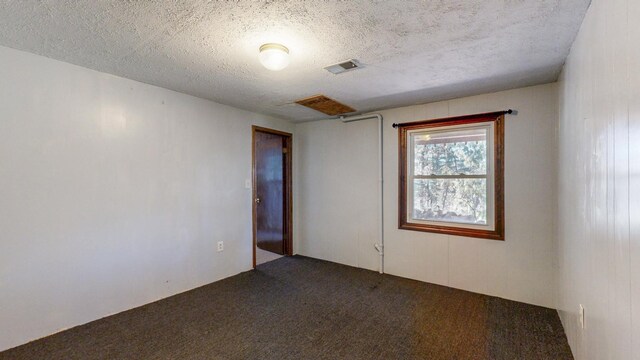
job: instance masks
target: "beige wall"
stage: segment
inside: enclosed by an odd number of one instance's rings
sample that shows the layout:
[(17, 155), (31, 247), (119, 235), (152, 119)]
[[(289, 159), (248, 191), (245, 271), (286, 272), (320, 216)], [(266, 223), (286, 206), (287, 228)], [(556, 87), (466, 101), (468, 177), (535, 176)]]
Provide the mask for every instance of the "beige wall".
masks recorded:
[[(251, 123), (292, 131), (289, 123), (167, 90), (22, 52), (0, 47), (0, 210), (0, 351), (42, 336), (206, 284), (251, 268), (252, 260), (251, 216), (251, 190), (245, 188), (245, 180), (251, 177)], [(225, 251), (217, 253), (216, 241), (225, 241)]]
[[(640, 176), (640, 50), (640, 27), (636, 26), (640, 14), (640, 2), (636, 0), (594, 0), (588, 12), (569, 56), (559, 83), (561, 96), (560, 104), (559, 159), (558, 307), (570, 344), (577, 359), (640, 359)], [(578, 324), (578, 304), (585, 306), (586, 326), (583, 330)]]
[[(384, 117), (385, 269), (387, 273), (467, 290), (554, 308), (554, 248), (556, 199), (555, 194), (556, 164), (557, 88), (555, 83), (447, 101), (381, 111)], [(397, 229), (398, 174), (397, 131), (391, 127), (392, 123), (502, 110), (509, 108), (517, 110), (518, 116), (507, 116), (505, 146), (506, 238), (504, 242), (410, 231)], [(338, 121), (318, 121), (296, 125), (298, 166), (297, 171), (299, 191), (297, 199), (298, 219), (297, 234), (298, 250), (301, 254), (373, 270), (378, 270), (377, 253), (373, 246), (377, 241), (378, 205), (377, 120), (369, 120), (345, 124)]]

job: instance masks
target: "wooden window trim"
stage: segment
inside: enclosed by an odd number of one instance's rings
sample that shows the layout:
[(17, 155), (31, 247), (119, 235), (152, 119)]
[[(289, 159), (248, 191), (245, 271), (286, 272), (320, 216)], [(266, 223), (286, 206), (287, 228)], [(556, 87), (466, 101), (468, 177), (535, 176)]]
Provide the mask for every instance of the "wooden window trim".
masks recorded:
[[(499, 112), (430, 120), (401, 124), (399, 128), (399, 206), (398, 210), (399, 220), (399, 229), (419, 231), (487, 239), (496, 240), (504, 240), (505, 227), (504, 212), (504, 112)], [(408, 222), (407, 217), (407, 131), (447, 126), (464, 125), (494, 121), (494, 217), (494, 230), (486, 230)]]

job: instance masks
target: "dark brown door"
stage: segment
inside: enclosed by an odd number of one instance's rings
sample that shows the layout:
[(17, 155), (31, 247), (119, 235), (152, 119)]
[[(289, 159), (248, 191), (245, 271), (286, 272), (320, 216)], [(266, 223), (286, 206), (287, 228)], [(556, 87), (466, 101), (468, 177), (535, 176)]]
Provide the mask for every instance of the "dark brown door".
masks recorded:
[(286, 214), (287, 204), (286, 184), (287, 180), (286, 161), (287, 137), (282, 135), (260, 131), (254, 131), (254, 153), (255, 188), (254, 192), (255, 212), (255, 232), (257, 248), (280, 254), (285, 254), (285, 240), (287, 229), (287, 218)]

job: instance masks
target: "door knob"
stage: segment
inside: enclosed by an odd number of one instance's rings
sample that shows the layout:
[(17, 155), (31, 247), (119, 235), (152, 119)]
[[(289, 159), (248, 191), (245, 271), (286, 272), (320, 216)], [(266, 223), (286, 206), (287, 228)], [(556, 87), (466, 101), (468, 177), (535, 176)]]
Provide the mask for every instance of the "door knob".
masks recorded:
[(256, 204), (260, 204), (261, 201), (260, 198), (256, 198), (255, 201)]

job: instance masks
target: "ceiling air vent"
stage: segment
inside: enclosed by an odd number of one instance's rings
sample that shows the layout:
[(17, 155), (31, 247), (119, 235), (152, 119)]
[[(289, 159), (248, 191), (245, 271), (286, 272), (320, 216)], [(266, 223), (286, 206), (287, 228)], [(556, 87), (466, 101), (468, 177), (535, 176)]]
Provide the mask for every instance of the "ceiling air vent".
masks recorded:
[(324, 69), (334, 74), (340, 74), (349, 71), (357, 69), (362, 67), (362, 66), (357, 60), (353, 59), (349, 59), (349, 60), (332, 65), (325, 67)]
[(323, 95), (317, 95), (308, 98), (302, 99), (295, 101), (296, 103), (323, 113), (332, 116), (356, 111), (354, 109), (348, 106), (338, 102), (334, 100)]

